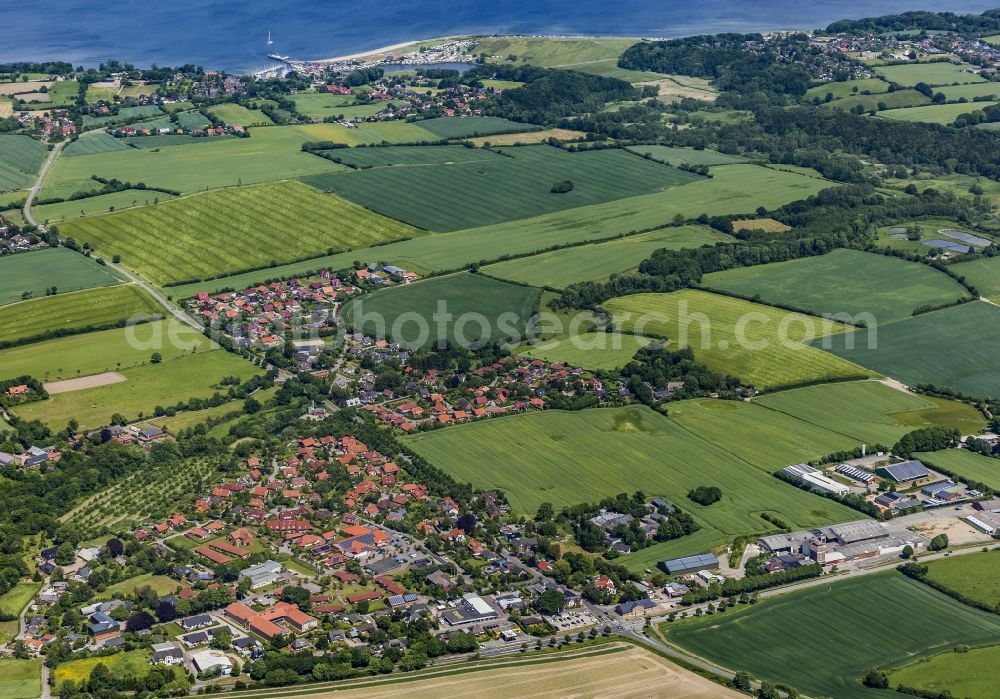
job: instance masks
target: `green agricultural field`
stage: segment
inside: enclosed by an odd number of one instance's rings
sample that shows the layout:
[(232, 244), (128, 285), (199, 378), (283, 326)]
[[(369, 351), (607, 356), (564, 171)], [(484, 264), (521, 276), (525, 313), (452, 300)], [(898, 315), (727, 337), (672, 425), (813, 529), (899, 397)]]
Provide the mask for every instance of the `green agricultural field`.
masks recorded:
[[(12, 589), (0, 596), (0, 614), (7, 615), (13, 618), (13, 623), (7, 622), (0, 622), (0, 642), (7, 642), (19, 631), (17, 619), (41, 588), (41, 583), (27, 582), (19, 582)], [(1, 693), (0, 696), (7, 696)], [(8, 624), (10, 628), (5, 628)]]
[[(763, 531), (772, 527), (759, 516), (763, 511), (775, 512), (796, 528), (856, 519), (857, 513), (838, 504), (790, 486), (644, 406), (566, 412), (549, 410), (470, 423), (404, 438), (406, 445), (461, 482), (470, 482), (477, 488), (502, 488), (516, 512), (532, 514), (543, 501), (553, 502), (556, 509), (636, 490), (663, 497), (689, 511), (708, 532), (689, 542), (684, 537), (671, 543), (673, 552), (692, 553), (710, 538), (716, 546), (740, 534)], [(718, 485), (723, 491), (723, 500), (705, 508), (686, 499), (686, 492), (699, 485)]]
[(677, 147), (658, 145), (639, 145), (629, 147), (628, 150), (641, 156), (648, 154), (654, 159), (675, 166), (686, 164), (691, 165), (704, 165), (709, 166), (746, 163), (748, 158), (737, 155), (731, 155), (708, 149), (698, 149), (686, 147)]
[(789, 312), (737, 299), (696, 290), (685, 290), (668, 294), (638, 294), (613, 299), (602, 305), (612, 314), (614, 324), (630, 332), (668, 338), (671, 346), (691, 346), (699, 362), (718, 372), (736, 376), (745, 382), (762, 390), (828, 379), (864, 376), (870, 374), (861, 367), (804, 344), (817, 338), (843, 333), (845, 326), (826, 320)]
[[(350, 302), (343, 308), (343, 317), (354, 329), (375, 337), (392, 337), (395, 341), (410, 345), (428, 347), (440, 341), (460, 342), (463, 335), (469, 344), (487, 336), (490, 341), (524, 337), (526, 323), (537, 307), (540, 292), (534, 288), (516, 285), (469, 273), (460, 273), (378, 291), (368, 296)], [(433, 317), (441, 307), (444, 303), (444, 312), (451, 314), (455, 320), (439, 325)], [(425, 331), (422, 338), (418, 318), (425, 323)]]
[(627, 271), (636, 267), (656, 250), (661, 248), (674, 249), (697, 247), (723, 241), (732, 241), (731, 237), (704, 226), (684, 226), (668, 228), (597, 244), (578, 246), (503, 262), (483, 268), (485, 274), (520, 283), (561, 289), (578, 282), (603, 279), (613, 274)]
[(622, 38), (573, 38), (501, 36), (480, 38), (471, 52), (477, 55), (483, 52), (494, 61), (501, 64), (507, 62), (510, 56), (516, 56), (516, 63), (525, 63), (542, 67), (576, 67), (597, 62), (616, 62), (623, 52), (636, 42), (632, 39)]
[(910, 122), (920, 122), (947, 125), (953, 123), (960, 115), (996, 105), (996, 102), (980, 102), (975, 104), (957, 103), (951, 103), (889, 110), (877, 113), (879, 117)]
[(1000, 257), (982, 257), (968, 262), (957, 263), (949, 268), (956, 273), (962, 276), (979, 291), (980, 295), (994, 302), (1000, 302)]
[(409, 144), (439, 141), (440, 137), (422, 128), (419, 124), (397, 120), (371, 123), (363, 123), (350, 128), (335, 124), (324, 123), (296, 127), (307, 141), (332, 141), (353, 146), (379, 144)]
[(108, 287), (60, 294), (0, 307), (0, 337), (5, 342), (23, 340), (55, 331), (78, 331), (85, 328), (113, 324), (121, 321), (147, 319), (155, 315), (162, 315), (163, 308), (137, 286), (124, 284)]
[(986, 82), (942, 87), (935, 89), (935, 92), (940, 92), (944, 94), (949, 101), (965, 98), (970, 102), (966, 105), (971, 109), (977, 109), (980, 103), (971, 101), (975, 98), (983, 98), (987, 97), (996, 98), (1000, 98), (1000, 86)]
[[(178, 112), (176, 115), (177, 125), (184, 129), (189, 130), (203, 129), (211, 125), (211, 121), (197, 110)], [(171, 125), (166, 128), (171, 128)]]
[(259, 110), (253, 110), (238, 104), (225, 103), (213, 106), (208, 109), (209, 113), (215, 116), (227, 124), (237, 124), (245, 127), (252, 126), (268, 126), (274, 123), (266, 114)]
[(175, 593), (180, 585), (177, 581), (164, 575), (157, 575), (146, 573), (109, 586), (97, 596), (97, 600), (108, 600), (116, 597), (122, 597), (133, 594), (138, 588), (148, 587), (154, 590), (158, 595), (163, 596)]
[(298, 112), (312, 118), (322, 119), (328, 116), (335, 116), (341, 113), (338, 109), (354, 103), (355, 99), (354, 95), (345, 95), (325, 93), (311, 93), (300, 93), (292, 96)]
[(469, 148), (459, 145), (395, 146), (364, 148), (339, 149), (326, 152), (330, 157), (336, 158), (336, 162), (353, 167), (417, 166), (440, 165), (450, 165), (474, 162), (496, 162), (503, 157), (488, 150), (477, 148)]
[(523, 344), (515, 348), (514, 352), (549, 362), (559, 362), (570, 366), (593, 370), (611, 370), (620, 368), (629, 362), (639, 349), (650, 343), (649, 339), (630, 335), (590, 332), (581, 334), (576, 342), (569, 338), (565, 338), (541, 342), (535, 345)]
[(945, 274), (921, 264), (856, 250), (838, 249), (824, 255), (749, 267), (736, 268), (706, 275), (701, 282), (705, 288), (727, 292), (773, 304), (798, 308), (823, 315), (846, 314), (853, 319), (867, 313), (866, 321), (868, 326), (909, 317), (915, 309), (925, 306), (938, 306), (969, 296), (964, 288)]
[(413, 236), (420, 232), (403, 224), (380, 217), (360, 207), (297, 182), (283, 182), (249, 187), (224, 189), (148, 207), (74, 221), (62, 226), (63, 234), (90, 243), (105, 256), (120, 255), (124, 265), (156, 284), (166, 284), (206, 278), (313, 256), (328, 250), (366, 247), (374, 243)]
[(172, 196), (158, 191), (131, 189), (92, 197), (32, 207), (32, 212), (37, 219), (51, 223), (59, 223), (70, 220), (141, 206), (147, 206), (169, 200)]
[(3, 657), (0, 661), (0, 695), (8, 699), (33, 699), (41, 695), (42, 691), (41, 675), (42, 671), (42, 659), (35, 659), (23, 660)]
[(516, 133), (537, 130), (541, 128), (535, 125), (512, 121), (498, 117), (443, 117), (419, 121), (419, 126), (440, 138), (449, 139), (459, 139), (497, 134)]
[(35, 297), (44, 296), (46, 288), (56, 285), (60, 293), (116, 284), (122, 281), (106, 267), (99, 265), (92, 259), (63, 247), (38, 250), (0, 258), (0, 305), (20, 301), (26, 291)]
[(946, 691), (957, 697), (990, 697), (996, 694), (996, 672), (1000, 662), (1000, 645), (977, 648), (961, 653), (949, 650), (889, 672), (890, 686), (901, 685), (925, 691), (931, 694)]
[(859, 445), (857, 441), (846, 436), (757, 404), (713, 399), (697, 399), (669, 403), (667, 407), (670, 420), (696, 435), (769, 474), (792, 464), (810, 461), (831, 453), (855, 448)]
[[(748, 671), (759, 678), (787, 684), (811, 695), (849, 699), (891, 695), (890, 691), (879, 693), (863, 686), (860, 680), (871, 667), (886, 668), (927, 657), (958, 644), (981, 645), (996, 641), (1000, 630), (1000, 618), (968, 607), (922, 584), (894, 572), (853, 578), (765, 599), (756, 604), (693, 621), (661, 625), (668, 638), (685, 649), (724, 666)], [(879, 624), (879, 619), (891, 619), (893, 623)]]
[(123, 139), (128, 146), (134, 148), (152, 150), (167, 147), (182, 145), (200, 145), (239, 138), (229, 134), (206, 136), (196, 136), (185, 134), (172, 133), (141, 136), (127, 137)]
[(301, 151), (301, 143), (317, 139), (302, 131), (311, 127), (288, 126), (249, 129), (250, 138), (204, 138), (185, 148), (137, 149), (58, 159), (48, 173), (40, 198), (67, 197), (78, 191), (93, 191), (101, 187), (90, 178), (94, 175), (189, 193), (215, 188), (287, 179), (344, 169), (334, 163)]
[(916, 107), (930, 104), (931, 100), (925, 95), (915, 90), (906, 89), (888, 93), (869, 95), (851, 95), (823, 104), (823, 106), (847, 110), (852, 110), (859, 105), (866, 111), (876, 111), (883, 107), (887, 110)]
[(0, 192), (7, 192), (21, 189), (29, 185), (47, 156), (48, 150), (44, 144), (27, 136), (17, 135), (0, 135)]
[(65, 147), (60, 157), (71, 157), (127, 150), (129, 147), (125, 139), (112, 136), (103, 130), (85, 134)]
[[(418, 176), (406, 168), (380, 168), (305, 178), (307, 183), (338, 194), (385, 215), (429, 230), (450, 231), (472, 226), (497, 223), (654, 192), (703, 179), (693, 174), (646, 160), (617, 149), (572, 153), (545, 145), (503, 148), (507, 156), (491, 161), (423, 167)], [(572, 181), (573, 190), (565, 193), (552, 193), (551, 187), (565, 181)]]
[(94, 117), (87, 115), (83, 116), (83, 130), (90, 130), (115, 124), (119, 124), (136, 120), (143, 117), (154, 117), (163, 114), (162, 110), (156, 105), (143, 105), (145, 106), (127, 107), (120, 107), (117, 115), (110, 115)]
[(874, 71), (880, 76), (891, 82), (910, 87), (922, 82), (932, 86), (939, 86), (957, 84), (977, 83), (986, 81), (980, 75), (966, 72), (966, 68), (972, 68), (968, 64), (956, 65), (946, 61), (939, 62), (885, 66), (877, 66)]
[(855, 441), (857, 447), (860, 443), (875, 444), (891, 447), (905, 434), (915, 429), (934, 426), (959, 429), (964, 434), (974, 433), (985, 426), (985, 420), (974, 407), (961, 403), (903, 392), (876, 381), (862, 381), (811, 386), (760, 396), (754, 399), (754, 403), (848, 437)]
[[(23, 405), (17, 411), (22, 418), (40, 420), (54, 429), (64, 427), (70, 419), (77, 419), (82, 429), (92, 429), (108, 424), (115, 413), (121, 414), (131, 421), (143, 415), (151, 415), (157, 406), (169, 406), (195, 397), (208, 398), (217, 392), (225, 392), (226, 387), (218, 385), (222, 377), (233, 376), (245, 380), (262, 372), (250, 363), (218, 348), (165, 361), (161, 363), (120, 370), (126, 381), (99, 387), (53, 395), (47, 400)], [(108, 361), (111, 371), (115, 370)]]
[[(869, 337), (864, 329), (832, 338), (829, 349), (839, 356), (893, 377), (913, 386), (926, 383), (947, 387), (975, 396), (1000, 395), (1000, 309), (988, 303), (976, 301), (880, 326), (876, 338)], [(874, 338), (876, 346), (869, 346)]]
[(149, 672), (151, 653), (147, 650), (135, 650), (104, 657), (98, 656), (62, 663), (54, 671), (54, 677), (56, 686), (65, 681), (72, 680), (78, 684), (88, 678), (96, 665), (104, 663), (114, 677), (121, 679), (127, 676), (136, 677), (144, 677)]
[(676, 213), (693, 217), (703, 212), (714, 215), (752, 212), (759, 205), (774, 208), (812, 195), (831, 184), (821, 180), (753, 165), (731, 165), (713, 168), (713, 178), (702, 178), (690, 184), (662, 192), (577, 208), (510, 222), (389, 244), (368, 250), (322, 258), (217, 280), (208, 286), (203, 284), (187, 286), (175, 291), (178, 297), (190, 296), (198, 291), (247, 286), (274, 277), (292, 276), (324, 268), (342, 268), (357, 259), (386, 260), (407, 268), (425, 272), (455, 270), (477, 261), (496, 259), (500, 256), (526, 254), (553, 246), (610, 239), (626, 233), (669, 225)]
[(921, 453), (916, 457), (934, 467), (976, 482), (984, 483), (992, 489), (1000, 492), (1000, 459), (986, 456), (963, 449), (950, 449), (943, 451)]
[(1000, 567), (1000, 551), (994, 548), (990, 551), (939, 559), (927, 563), (928, 568), (927, 579), (947, 589), (961, 594), (966, 598), (989, 606), (995, 609), (1000, 609), (1000, 578), (996, 575)]
[(804, 96), (811, 100), (819, 97), (821, 101), (825, 100), (827, 94), (831, 94), (835, 100), (857, 94), (870, 93), (874, 94), (887, 92), (889, 85), (886, 81), (876, 78), (869, 78), (825, 83), (809, 89)]

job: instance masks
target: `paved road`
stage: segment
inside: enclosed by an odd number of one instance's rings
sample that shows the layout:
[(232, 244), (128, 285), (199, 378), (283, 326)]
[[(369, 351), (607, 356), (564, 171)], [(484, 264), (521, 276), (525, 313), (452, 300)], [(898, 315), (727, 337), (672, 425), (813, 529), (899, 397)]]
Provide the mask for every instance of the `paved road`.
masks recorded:
[(50, 152), (47, 158), (40, 169), (37, 179), (31, 188), (25, 202), (23, 211), (26, 221), (31, 224), (37, 226), (39, 225), (31, 213), (31, 207), (33, 202), (41, 188), (45, 177), (50, 167), (59, 156), (68, 141), (63, 141), (56, 144)]

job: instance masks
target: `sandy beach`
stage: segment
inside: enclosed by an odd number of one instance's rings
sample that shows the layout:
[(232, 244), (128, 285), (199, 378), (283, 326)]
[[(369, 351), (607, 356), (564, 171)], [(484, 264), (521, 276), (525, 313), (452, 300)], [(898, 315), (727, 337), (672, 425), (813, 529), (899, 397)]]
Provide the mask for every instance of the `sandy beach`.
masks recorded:
[(460, 38), (467, 35), (459, 35), (457, 36), (441, 37), (430, 39), (423, 39), (411, 40), (359, 53), (321, 59), (317, 59), (306, 61), (312, 63), (332, 63), (359, 59), (378, 56), (396, 51), (403, 48), (425, 43), (437, 43), (443, 41), (448, 41)]

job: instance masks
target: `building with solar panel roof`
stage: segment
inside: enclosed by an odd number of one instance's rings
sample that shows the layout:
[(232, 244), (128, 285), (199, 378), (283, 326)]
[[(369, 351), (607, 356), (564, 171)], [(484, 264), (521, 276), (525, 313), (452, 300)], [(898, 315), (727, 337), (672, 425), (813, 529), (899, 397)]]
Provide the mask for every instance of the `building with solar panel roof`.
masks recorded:
[(901, 483), (910, 482), (931, 476), (930, 472), (923, 463), (917, 460), (908, 460), (900, 463), (883, 466), (876, 469), (876, 474), (884, 478), (889, 478)]

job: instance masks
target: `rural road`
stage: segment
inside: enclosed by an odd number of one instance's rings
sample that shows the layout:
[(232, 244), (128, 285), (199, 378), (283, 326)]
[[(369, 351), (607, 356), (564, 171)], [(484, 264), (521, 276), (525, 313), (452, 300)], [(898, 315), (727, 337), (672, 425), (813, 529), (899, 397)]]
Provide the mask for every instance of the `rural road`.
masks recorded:
[(68, 141), (63, 141), (56, 144), (50, 152), (47, 158), (40, 169), (37, 179), (31, 188), (26, 199), (23, 211), (25, 219), (29, 224), (37, 226), (39, 225), (31, 213), (31, 207), (33, 202), (41, 188), (48, 170), (58, 157)]

